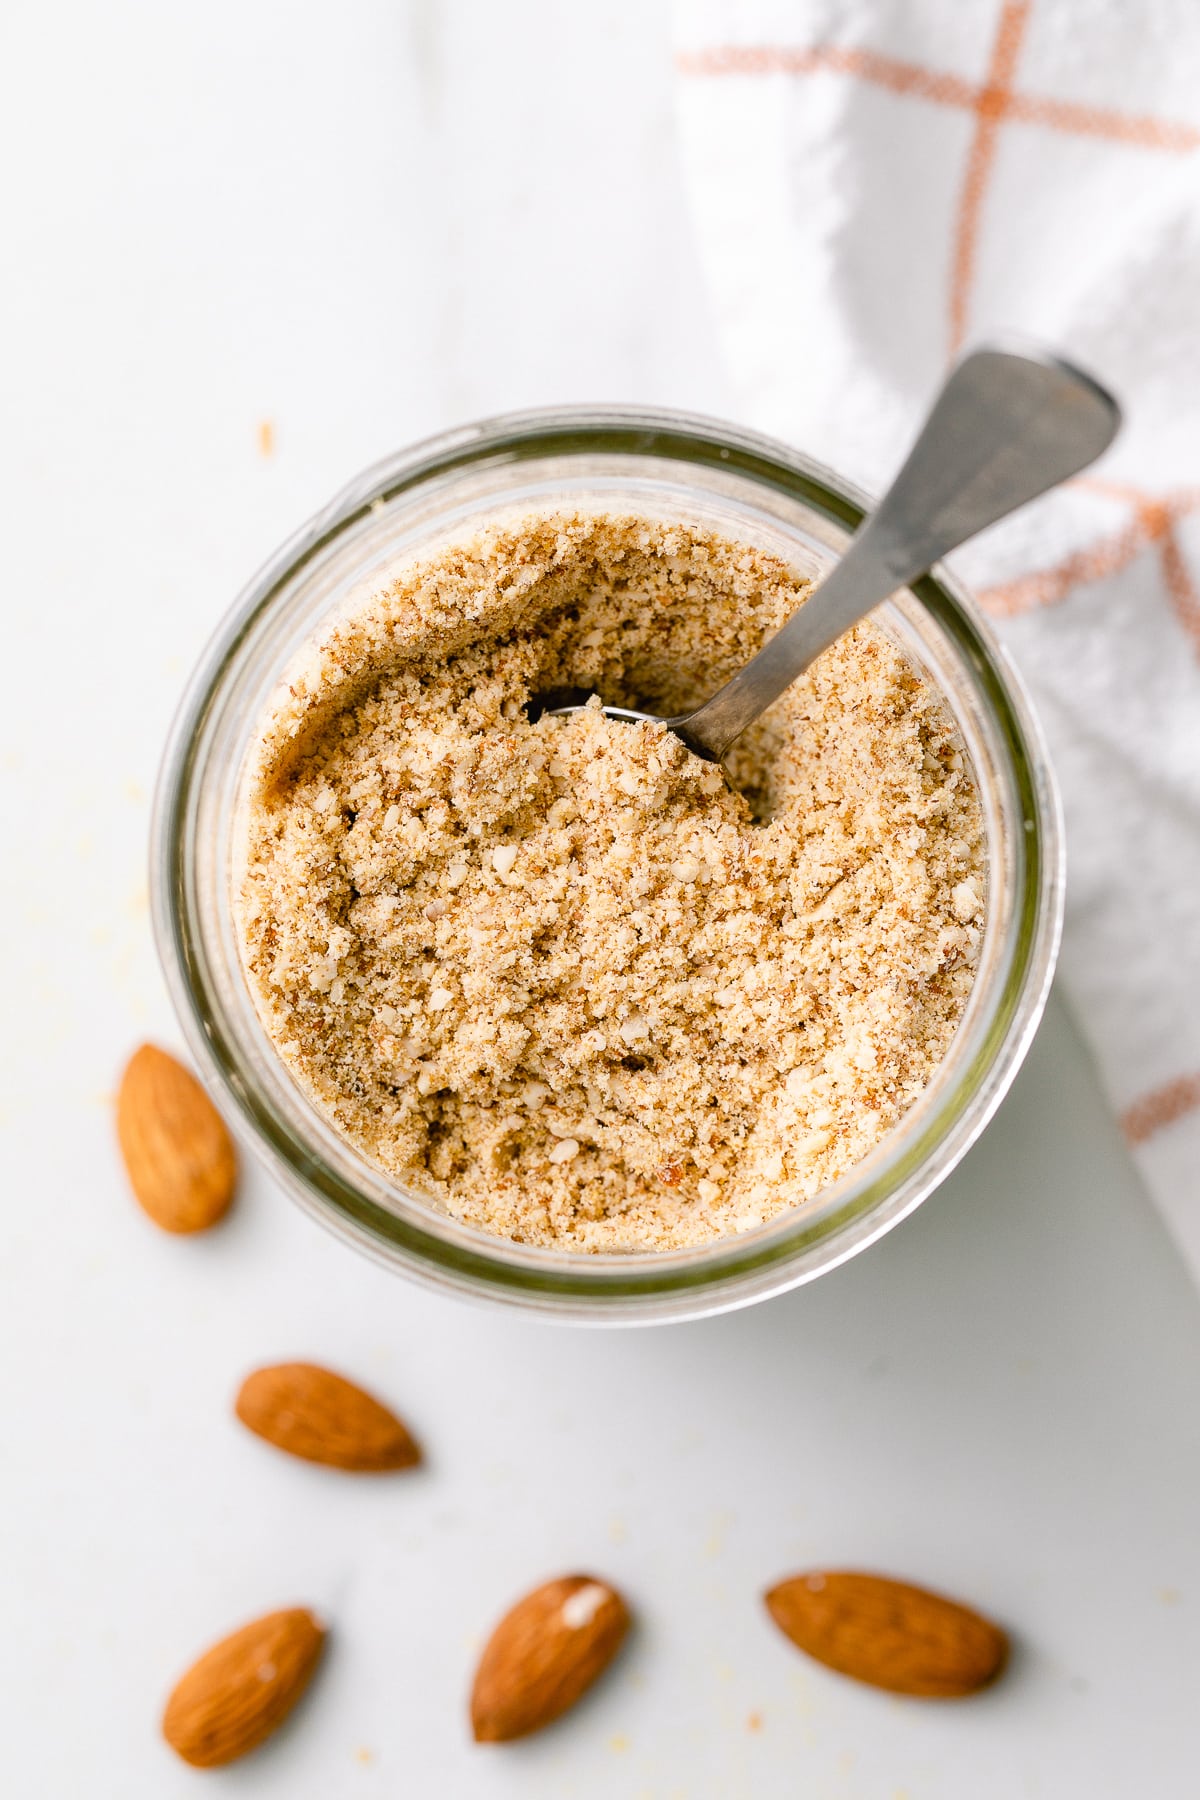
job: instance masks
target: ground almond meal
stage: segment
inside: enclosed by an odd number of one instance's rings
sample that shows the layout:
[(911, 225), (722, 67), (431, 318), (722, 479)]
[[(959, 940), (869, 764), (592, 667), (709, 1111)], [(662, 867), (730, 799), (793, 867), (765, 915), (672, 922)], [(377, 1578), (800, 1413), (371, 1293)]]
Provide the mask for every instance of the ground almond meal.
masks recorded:
[(281, 1058), (305, 1092), (364, 1156), (456, 1217), (519, 1242), (591, 1251), (668, 1249), (747, 1229), (814, 1195), (870, 1151), (926, 1086), (958, 1023), (973, 979), (985, 890), (980, 805), (948, 709), (879, 630), (863, 625), (832, 648), (734, 748), (727, 781), (662, 727), (608, 721), (599, 710), (530, 722), (527, 698), (558, 686), (593, 688), (609, 702), (669, 713), (695, 705), (746, 660), (803, 599), (804, 583), (782, 560), (694, 525), (639, 517), (560, 511), (501, 521), (395, 573), (387, 586), (328, 624), (275, 700), (246, 781), (238, 931), (256, 1006)]

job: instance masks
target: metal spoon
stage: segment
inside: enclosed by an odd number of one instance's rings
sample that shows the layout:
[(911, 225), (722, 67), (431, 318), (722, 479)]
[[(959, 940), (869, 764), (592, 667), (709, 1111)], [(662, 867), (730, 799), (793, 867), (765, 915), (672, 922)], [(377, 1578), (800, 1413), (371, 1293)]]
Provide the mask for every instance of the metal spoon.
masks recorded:
[[(720, 763), (736, 738), (830, 645), (888, 597), (980, 531), (1091, 464), (1111, 443), (1122, 417), (1116, 400), (1092, 378), (1050, 352), (983, 347), (967, 355), (951, 372), (899, 474), (874, 512), (865, 519), (839, 562), (785, 624), (742, 669), (694, 712), (668, 718), (605, 705), (609, 718), (666, 723), (697, 755)], [(562, 693), (537, 696), (528, 707), (530, 717), (576, 712), (587, 702), (574, 692), (569, 704)]]

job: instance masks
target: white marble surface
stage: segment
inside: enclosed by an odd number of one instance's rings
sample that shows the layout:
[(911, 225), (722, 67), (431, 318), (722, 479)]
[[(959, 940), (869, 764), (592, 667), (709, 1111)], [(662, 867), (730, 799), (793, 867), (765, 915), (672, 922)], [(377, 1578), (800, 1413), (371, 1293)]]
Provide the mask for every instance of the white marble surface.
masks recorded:
[[(8, 204), (0, 319), (6, 513), (3, 924), (8, 955), (0, 1093), (6, 1220), (0, 1281), (5, 1393), (0, 1489), (4, 1791), (25, 1800), (167, 1800), (206, 1791), (307, 1800), (386, 1794), (714, 1800), (805, 1793), (837, 1800), (1066, 1800), (1194, 1792), (1193, 1698), (1199, 1661), (1200, 1307), (1134, 1180), (1069, 1024), (1054, 1008), (1010, 1103), (957, 1176), (891, 1239), (817, 1285), (751, 1313), (675, 1330), (614, 1335), (566, 1331), (476, 1312), (412, 1290), (327, 1240), (253, 1171), (229, 1226), (198, 1243), (159, 1237), (128, 1202), (112, 1146), (110, 1093), (123, 1056), (144, 1034), (177, 1043), (150, 947), (143, 870), (149, 794), (164, 728), (190, 661), (246, 573), (359, 465), (416, 435), (504, 407), (570, 399), (635, 399), (730, 412), (681, 204), (672, 140), (667, 11), (644, 0), (562, 7), (543, 1), (170, 6), (11, 8), (0, 28), (0, 158)], [(892, 1702), (806, 1665), (765, 1621), (756, 1594), (773, 1577), (810, 1562), (874, 1564), (970, 1597), (1011, 1625), (1020, 1645), (1010, 1680), (980, 1702), (955, 1708)], [(590, 1565), (628, 1589), (642, 1625), (620, 1670), (567, 1723), (521, 1748), (475, 1750), (462, 1709), (478, 1639), (506, 1602), (546, 1573)], [(163, 1690), (199, 1647), (247, 1615), (294, 1600), (316, 1603), (336, 1625), (330, 1657), (302, 1715), (260, 1756), (216, 1779), (187, 1772), (156, 1738)], [(292, 1355), (330, 1360), (390, 1395), (429, 1444), (429, 1467), (397, 1482), (357, 1483), (278, 1459), (231, 1422), (229, 1396), (248, 1364)]]

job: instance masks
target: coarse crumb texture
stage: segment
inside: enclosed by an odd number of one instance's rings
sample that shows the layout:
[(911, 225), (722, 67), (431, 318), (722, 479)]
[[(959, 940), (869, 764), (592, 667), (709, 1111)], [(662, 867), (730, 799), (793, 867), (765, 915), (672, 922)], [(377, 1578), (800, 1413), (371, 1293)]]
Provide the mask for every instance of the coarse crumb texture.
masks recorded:
[(880, 631), (862, 625), (826, 653), (734, 750), (731, 788), (662, 726), (609, 722), (595, 705), (573, 717), (528, 719), (528, 697), (560, 686), (593, 689), (609, 702), (669, 713), (694, 705), (744, 662), (804, 597), (804, 582), (782, 560), (699, 526), (635, 516), (558, 512), (507, 519), (393, 574), (388, 585), (325, 627), (275, 698), (245, 784), (238, 931), (255, 1003), (278, 1052), (306, 1094), (364, 1156), (456, 1217), (519, 1242), (585, 1251), (668, 1250), (744, 1230), (812, 1197), (871, 1150), (926, 1086), (959, 1022), (973, 977), (984, 903), (981, 811), (947, 707)]

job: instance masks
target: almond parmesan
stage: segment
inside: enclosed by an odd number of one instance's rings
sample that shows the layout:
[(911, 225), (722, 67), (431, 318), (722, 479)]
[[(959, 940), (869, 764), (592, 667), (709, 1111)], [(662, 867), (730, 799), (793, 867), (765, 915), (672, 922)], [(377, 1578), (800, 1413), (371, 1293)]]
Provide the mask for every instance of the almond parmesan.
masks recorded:
[(919, 1097), (948, 1048), (972, 986), (986, 903), (982, 814), (962, 740), (945, 702), (872, 619), (833, 645), (733, 747), (730, 785), (662, 725), (619, 723), (590, 708), (569, 717), (527, 716), (529, 697), (565, 686), (667, 714), (698, 704), (804, 601), (805, 580), (779, 556), (683, 520), (558, 510), (505, 517), (393, 571), (322, 624), (266, 708), (242, 778), (245, 860), (235, 876), (235, 918), (253, 1003), (284, 1064), (333, 1128), (400, 1185), (470, 1225), (530, 1244), (583, 1252), (667, 1251), (750, 1229), (813, 1197), (872, 1151)]

